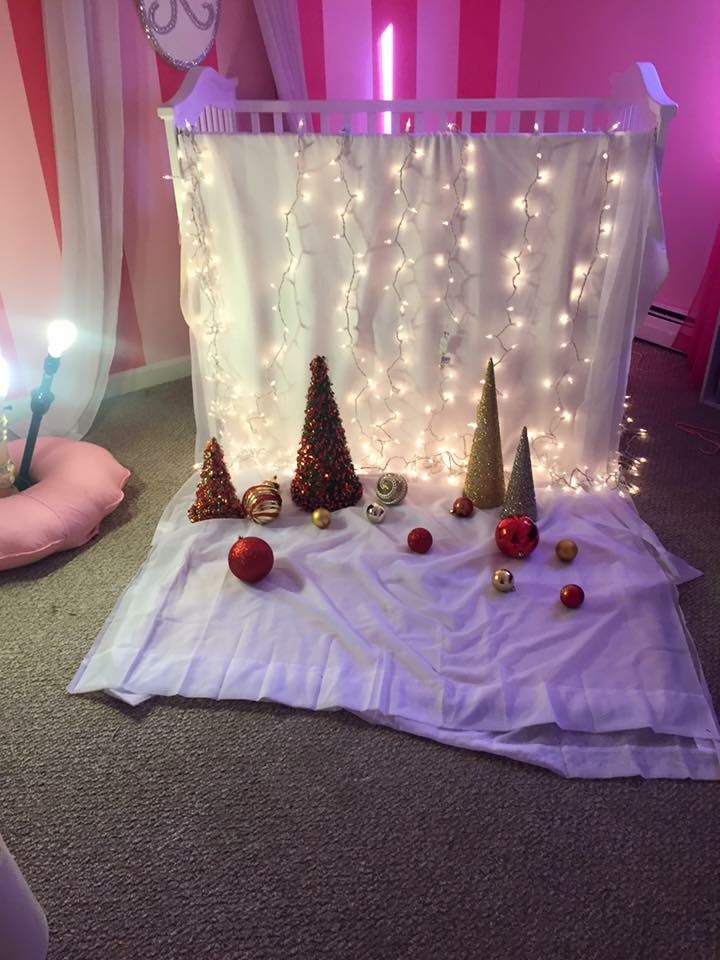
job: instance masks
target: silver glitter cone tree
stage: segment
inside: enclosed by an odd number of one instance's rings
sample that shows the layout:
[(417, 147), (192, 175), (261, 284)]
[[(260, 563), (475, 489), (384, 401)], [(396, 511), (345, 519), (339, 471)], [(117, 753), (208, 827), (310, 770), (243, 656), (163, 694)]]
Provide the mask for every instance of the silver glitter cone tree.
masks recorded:
[(476, 508), (487, 509), (502, 506), (505, 494), (505, 484), (493, 362), (491, 358), (488, 363), (481, 397), (477, 407), (476, 426), (471, 449), (464, 488), (464, 493), (473, 503)]
[(506, 495), (501, 512), (501, 518), (512, 516), (528, 516), (533, 520), (537, 520), (537, 510), (527, 429), (523, 427), (516, 453)]

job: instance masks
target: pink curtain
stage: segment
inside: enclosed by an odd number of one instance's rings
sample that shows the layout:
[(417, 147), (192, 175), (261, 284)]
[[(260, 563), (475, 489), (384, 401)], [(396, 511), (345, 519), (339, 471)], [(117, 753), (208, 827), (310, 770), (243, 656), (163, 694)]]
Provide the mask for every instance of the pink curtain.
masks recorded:
[(701, 283), (691, 305), (688, 316), (674, 342), (673, 347), (686, 353), (691, 364), (690, 380), (695, 385), (702, 385), (717, 324), (720, 311), (720, 226), (718, 229), (712, 251)]

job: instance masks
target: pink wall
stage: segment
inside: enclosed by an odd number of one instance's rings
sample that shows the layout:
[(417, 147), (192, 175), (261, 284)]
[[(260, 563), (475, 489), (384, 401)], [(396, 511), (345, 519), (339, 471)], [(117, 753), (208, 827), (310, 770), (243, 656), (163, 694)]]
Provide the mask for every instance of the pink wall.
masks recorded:
[[(12, 396), (24, 396), (35, 383), (36, 370), (24, 371), (18, 364), (17, 355), (30, 355), (42, 345), (46, 321), (57, 314), (60, 299), (61, 241), (56, 163), (44, 45), (41, 0), (0, 0), (0, 83), (3, 91), (5, 128), (12, 131), (0, 152), (0, 204), (4, 219), (0, 239), (0, 348), (13, 367)], [(171, 184), (161, 178), (169, 169), (164, 127), (156, 116), (157, 106), (176, 91), (185, 75), (161, 60), (144, 36), (135, 0), (117, 0), (122, 67), (122, 95), (125, 132), (123, 253), (116, 344), (112, 373), (187, 356), (189, 336), (179, 308), (179, 267), (178, 228)], [(240, 97), (274, 98), (275, 88), (252, 0), (228, 0), (223, 4), (217, 42), (205, 61), (227, 75), (237, 76)]]
[[(678, 115), (671, 126), (661, 182), (670, 265), (669, 276), (655, 302), (685, 312), (697, 288), (720, 220), (720, 0), (552, 0), (525, 0), (518, 82), (518, 95), (601, 95), (607, 92), (609, 75), (624, 70), (634, 60), (649, 60), (655, 64), (667, 93), (680, 104)], [(500, 59), (513, 55), (501, 47)]]
[[(161, 179), (168, 169), (167, 145), (163, 126), (155, 114), (158, 104), (172, 96), (181, 84), (185, 72), (174, 68), (157, 55), (144, 36), (134, 0), (119, 0), (125, 130), (125, 183), (123, 264), (116, 350), (111, 373), (185, 356), (188, 352), (188, 336), (179, 305), (179, 265), (178, 228), (171, 184)], [(238, 79), (238, 96), (252, 98), (274, 98), (275, 88), (252, 0), (235, 0), (223, 4), (216, 43), (204, 63)]]

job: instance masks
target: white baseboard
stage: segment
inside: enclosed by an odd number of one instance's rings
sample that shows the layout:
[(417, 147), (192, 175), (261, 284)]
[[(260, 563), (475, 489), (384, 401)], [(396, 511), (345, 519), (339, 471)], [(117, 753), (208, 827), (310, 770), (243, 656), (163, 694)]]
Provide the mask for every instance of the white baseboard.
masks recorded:
[(680, 329), (680, 324), (655, 316), (648, 314), (639, 325), (635, 333), (635, 337), (670, 349)]
[(154, 363), (130, 370), (115, 373), (110, 375), (105, 395), (106, 399), (148, 388), (179, 379), (191, 376), (191, 362), (189, 356), (184, 356)]

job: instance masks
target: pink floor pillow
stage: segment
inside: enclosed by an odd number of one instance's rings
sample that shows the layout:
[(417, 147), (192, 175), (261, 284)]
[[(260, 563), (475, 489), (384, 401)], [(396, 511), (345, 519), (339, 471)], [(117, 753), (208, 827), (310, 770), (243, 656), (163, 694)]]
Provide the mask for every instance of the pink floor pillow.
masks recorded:
[[(0, 499), (0, 571), (32, 563), (51, 554), (84, 545), (97, 534), (100, 522), (123, 500), (123, 488), (130, 475), (129, 471), (115, 460), (108, 451), (92, 443), (51, 437), (40, 438), (37, 442), (32, 462), (31, 475), (36, 482), (26, 490)], [(10, 455), (18, 470), (22, 455), (24, 439), (9, 443)]]

